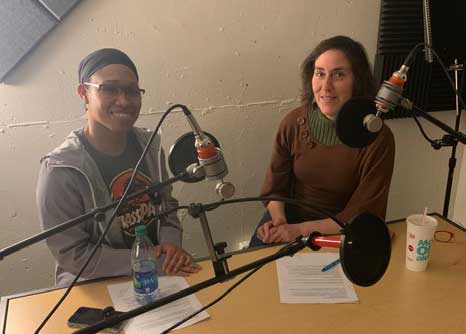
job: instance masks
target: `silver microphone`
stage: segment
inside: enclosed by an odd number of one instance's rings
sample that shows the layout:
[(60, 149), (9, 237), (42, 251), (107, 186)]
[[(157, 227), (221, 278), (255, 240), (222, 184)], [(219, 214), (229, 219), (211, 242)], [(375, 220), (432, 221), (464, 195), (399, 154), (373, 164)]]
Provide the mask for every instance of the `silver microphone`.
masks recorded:
[(406, 109), (411, 110), (413, 106), (412, 102), (403, 97), (403, 86), (407, 79), (407, 74), (409, 67), (403, 64), (398, 71), (394, 72), (390, 78), (390, 79), (383, 82), (375, 98), (376, 114), (369, 114), (363, 118), (363, 123), (366, 129), (374, 134), (378, 132), (382, 129), (383, 122), (380, 116), (382, 113), (386, 113), (398, 106), (400, 106)]
[(352, 98), (343, 105), (336, 118), (335, 123), (335, 127), (338, 138), (346, 145), (350, 147), (357, 148), (365, 147), (374, 141), (377, 137), (383, 126), (383, 121), (380, 114), (385, 113), (398, 106), (411, 110), (413, 106), (409, 100), (403, 97), (403, 86), (407, 79), (406, 74), (409, 68), (403, 64), (399, 70), (393, 73), (390, 79), (383, 82), (374, 100), (371, 100), (361, 97)]
[(233, 196), (235, 191), (235, 187), (231, 182), (226, 182), (222, 179), (228, 174), (228, 169), (221, 150), (213, 144), (209, 137), (204, 134), (196, 120), (190, 111), (187, 108), (183, 110), (188, 121), (193, 131), (195, 138), (195, 147), (197, 152), (199, 164), (200, 164), (199, 169), (202, 169), (205, 178), (209, 180), (218, 180), (216, 187), (216, 193), (223, 199), (227, 199)]
[(412, 103), (407, 99), (403, 97), (403, 87), (407, 79), (407, 75), (406, 74), (409, 69), (409, 67), (403, 64), (398, 71), (394, 72), (390, 78), (390, 79), (383, 82), (375, 98), (375, 102), (377, 110), (377, 114), (385, 113), (398, 106), (401, 106), (406, 109), (411, 110), (412, 108)]

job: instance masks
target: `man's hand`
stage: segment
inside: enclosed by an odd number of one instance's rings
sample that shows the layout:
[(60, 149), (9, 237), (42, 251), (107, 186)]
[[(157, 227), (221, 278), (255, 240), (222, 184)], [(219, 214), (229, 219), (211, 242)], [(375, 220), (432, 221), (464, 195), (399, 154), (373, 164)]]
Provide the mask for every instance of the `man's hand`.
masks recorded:
[(168, 275), (187, 276), (191, 274), (196, 273), (201, 270), (200, 266), (194, 262), (190, 254), (175, 244), (171, 243), (163, 243), (156, 246), (155, 249), (155, 255), (158, 259), (163, 253), (165, 256), (164, 262), (162, 266), (162, 270)]

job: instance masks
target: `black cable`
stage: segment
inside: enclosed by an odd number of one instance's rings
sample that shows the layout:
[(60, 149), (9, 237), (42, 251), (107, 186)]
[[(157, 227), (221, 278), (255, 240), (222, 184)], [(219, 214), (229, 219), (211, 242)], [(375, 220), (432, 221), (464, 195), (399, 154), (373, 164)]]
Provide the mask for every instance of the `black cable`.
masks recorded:
[[(433, 140), (429, 137), (428, 136), (424, 130), (416, 115), (414, 114), (413, 113), (413, 118), (418, 126), (419, 129), (424, 138), (433, 146), (435, 145), (435, 141)], [(420, 112), (424, 111), (418, 107), (417, 106), (413, 104), (413, 107), (417, 110), (422, 111)]]
[(137, 172), (145, 157), (153, 140), (157, 134), (164, 120), (173, 109), (178, 108), (186, 108), (185, 106), (177, 104), (167, 109), (162, 116), (147, 143), (134, 169), (125, 191), (114, 209), (111, 217), (105, 229), (96, 243), (87, 259), (65, 292), (60, 299), (44, 319), (37, 329), (35, 330), (34, 334), (38, 334), (69, 294), (85, 270), (98, 249), (111, 226), (121, 205), (126, 199), (133, 183)]
[[(415, 54), (416, 54), (418, 49), (423, 46), (432, 49), (429, 44), (423, 43), (418, 43), (411, 49), (404, 61), (403, 64), (407, 66), (410, 66), (410, 64), (414, 58)], [(428, 137), (421, 124), (417, 118), (415, 113), (414, 112), (412, 116), (418, 126), (419, 129), (426, 140), (432, 145), (434, 145), (434, 141)], [(420, 110), (420, 109), (413, 104), (414, 108)]]
[(426, 47), (426, 46), (432, 49), (429, 44), (423, 43), (418, 43), (412, 48), (405, 59), (403, 63), (403, 65), (410, 66), (411, 62), (412, 62), (417, 51), (420, 47)]
[[(203, 209), (200, 211), (210, 211), (220, 206), (245, 202), (253, 202), (258, 201), (262, 202), (267, 201), (277, 201), (299, 206), (306, 208), (307, 207), (314, 209), (324, 216), (330, 218), (343, 228), (347, 224), (335, 217), (335, 216), (320, 209), (307, 202), (290, 198), (281, 197), (257, 196), (255, 197), (249, 197), (239, 198), (227, 200), (223, 199), (219, 201), (205, 204), (197, 203), (186, 206), (186, 205), (176, 207), (171, 209), (157, 214), (156, 217), (166, 216), (175, 211), (183, 209), (191, 210), (193, 207), (197, 207), (199, 206)], [(335, 236), (341, 234), (326, 234), (322, 236)]]
[(167, 210), (156, 215), (158, 219), (160, 217), (165, 217), (169, 215), (174, 212), (184, 209), (188, 210), (189, 208), (189, 206), (182, 205), (184, 206), (180, 206), (170, 209), (171, 210)]
[(429, 47), (439, 63), (447, 78), (454, 93), (458, 98), (459, 102), (460, 102), (463, 109), (466, 110), (466, 105), (461, 95), (456, 88), (454, 83), (451, 77), (448, 72), (447, 68), (440, 57), (437, 53), (431, 46), (426, 44)]
[(414, 58), (415, 54), (419, 48), (423, 46), (429, 48), (436, 58), (440, 65), (447, 78), (454, 93), (458, 98), (464, 110), (465, 109), (466, 111), (466, 105), (462, 97), (457, 90), (453, 81), (448, 72), (447, 68), (440, 57), (432, 46), (426, 43), (418, 43), (411, 49), (403, 64), (407, 66), (411, 63)]
[(229, 288), (221, 295), (208, 304), (197, 311), (191, 314), (170, 327), (160, 333), (161, 334), (165, 334), (176, 328), (185, 322), (196, 316), (198, 314), (219, 302), (221, 300), (225, 297), (243, 282), (256, 272), (264, 266), (259, 266), (250, 272), (233, 285)]
[(209, 203), (202, 205), (205, 211), (209, 211), (216, 207), (221, 205), (238, 203), (256, 201), (278, 201), (287, 203), (299, 206), (306, 208), (311, 208), (315, 210), (319, 213), (324, 217), (330, 218), (336, 222), (340, 227), (344, 228), (346, 224), (332, 214), (328, 213), (309, 203), (304, 201), (283, 197), (281, 197), (255, 196), (257, 197), (249, 197), (234, 199), (225, 200), (214, 202)]

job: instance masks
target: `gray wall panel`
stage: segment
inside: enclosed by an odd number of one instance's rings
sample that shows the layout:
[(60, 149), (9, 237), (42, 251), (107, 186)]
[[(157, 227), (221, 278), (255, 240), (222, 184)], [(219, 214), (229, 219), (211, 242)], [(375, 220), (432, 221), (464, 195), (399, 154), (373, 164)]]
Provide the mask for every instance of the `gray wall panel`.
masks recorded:
[(62, 20), (65, 15), (81, 0), (39, 0), (39, 2), (43, 4), (45, 8), (51, 12), (58, 20)]
[(44, 35), (54, 27), (58, 23), (37, 1), (31, 0), (1, 0), (0, 5), (0, 81), (2, 81), (5, 75), (34, 47)]

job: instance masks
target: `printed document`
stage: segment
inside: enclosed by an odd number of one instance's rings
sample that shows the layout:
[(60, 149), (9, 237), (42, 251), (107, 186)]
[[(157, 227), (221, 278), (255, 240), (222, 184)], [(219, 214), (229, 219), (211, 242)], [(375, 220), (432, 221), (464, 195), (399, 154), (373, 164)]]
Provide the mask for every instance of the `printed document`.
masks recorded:
[[(163, 306), (140, 315), (127, 321), (125, 327), (125, 334), (132, 334), (159, 333), (200, 309), (202, 306), (198, 299), (193, 294)], [(108, 288), (115, 310), (120, 311), (129, 311), (140, 306), (134, 297), (133, 283), (131, 282), (109, 285)], [(165, 297), (190, 286), (183, 277), (159, 277), (159, 288), (161, 297)], [(182, 328), (188, 326), (210, 317), (206, 311), (203, 311), (177, 328)]]
[(278, 277), (280, 297), (280, 303), (357, 303), (358, 299), (352, 284), (346, 277), (342, 269), (340, 264), (324, 272), (320, 270), (328, 264), (338, 259), (339, 253), (299, 253), (291, 257), (284, 257), (276, 261)]

